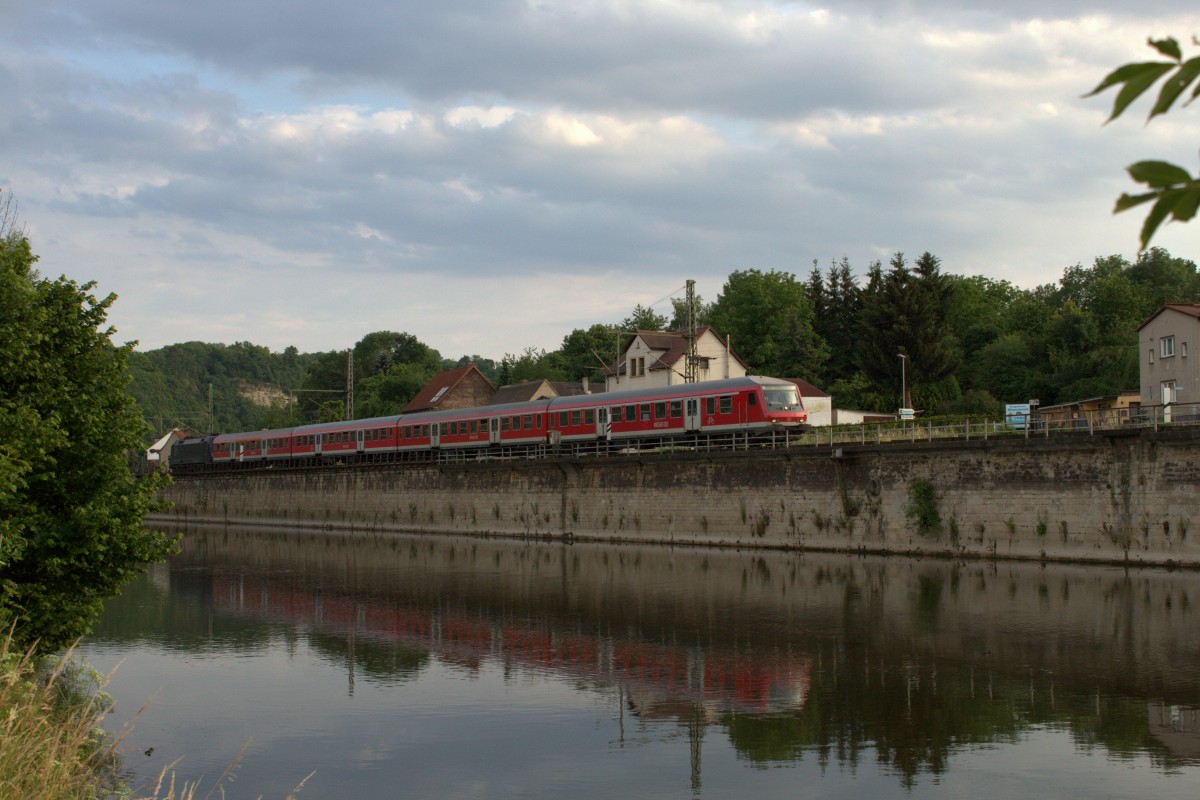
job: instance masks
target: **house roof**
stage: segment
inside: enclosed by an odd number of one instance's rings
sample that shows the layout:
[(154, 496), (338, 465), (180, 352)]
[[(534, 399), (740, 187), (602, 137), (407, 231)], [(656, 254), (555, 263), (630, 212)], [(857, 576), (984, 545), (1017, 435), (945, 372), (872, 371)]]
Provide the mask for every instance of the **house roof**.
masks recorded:
[(473, 372), (494, 388), (490, 381), (473, 363), (462, 367), (440, 373), (434, 376), (404, 409), (402, 413), (411, 413), (436, 409), (439, 402)]
[(1066, 409), (1080, 406), (1084, 404), (1093, 403), (1104, 401), (1114, 401), (1124, 397), (1139, 398), (1141, 393), (1137, 390), (1122, 390), (1115, 394), (1086, 398), (1072, 401), (1038, 407), (1039, 412), (1044, 412), (1048, 410)]
[(802, 398), (805, 397), (831, 397), (828, 393), (816, 387), (810, 383), (802, 379), (796, 378), (785, 378), (784, 380), (794, 383), (797, 387)]
[[(671, 369), (686, 355), (688, 331), (645, 331), (639, 330), (626, 344), (616, 368), (610, 365), (605, 371), (605, 375), (625, 374), (626, 353), (636, 338), (641, 338), (652, 351), (666, 351), (652, 364), (647, 367), (650, 371)], [(708, 325), (698, 327), (696, 332), (697, 340), (710, 332), (728, 353), (745, 369), (747, 364), (729, 348), (727, 342), (715, 329)]]
[(557, 381), (541, 380), (528, 381), (501, 387), (497, 390), (488, 405), (494, 405), (517, 402), (525, 402), (542, 397), (564, 397), (588, 394), (581, 382)]
[(571, 382), (556, 381), (549, 383), (558, 397), (575, 396), (589, 394), (585, 389), (582, 382)]
[(1166, 303), (1158, 309), (1139, 325), (1137, 329), (1139, 331), (1166, 310), (1176, 311), (1200, 320), (1200, 304), (1194, 303)]
[(553, 386), (547, 381), (543, 380), (524, 381), (520, 383), (499, 387), (487, 405), (494, 405), (518, 402), (529, 401), (535, 398), (539, 392), (549, 386), (553, 392)]

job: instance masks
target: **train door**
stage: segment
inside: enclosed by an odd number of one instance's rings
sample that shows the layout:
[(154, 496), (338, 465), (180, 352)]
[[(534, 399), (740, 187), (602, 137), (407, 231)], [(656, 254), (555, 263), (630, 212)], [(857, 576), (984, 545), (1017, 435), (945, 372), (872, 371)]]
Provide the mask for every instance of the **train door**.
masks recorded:
[(318, 433), (313, 435), (314, 439), (314, 455), (321, 455), (322, 451), (322, 446), (323, 438), (324, 434)]
[(355, 431), (356, 443), (356, 452), (360, 454), (364, 452), (365, 446), (365, 432), (363, 429), (359, 429)]
[(688, 432), (697, 431), (701, 430), (700, 398), (693, 397), (685, 399), (684, 429)]
[(488, 428), (490, 444), (498, 444), (501, 442), (500, 433), (500, 421), (498, 417), (492, 417), (486, 421)]
[(611, 440), (611, 426), (609, 414), (609, 409), (606, 407), (601, 407), (596, 410), (596, 434), (598, 438), (602, 438), (606, 440)]
[(432, 448), (436, 448), (440, 447), (440, 427), (442, 423), (435, 423), (430, 424), (430, 445)]

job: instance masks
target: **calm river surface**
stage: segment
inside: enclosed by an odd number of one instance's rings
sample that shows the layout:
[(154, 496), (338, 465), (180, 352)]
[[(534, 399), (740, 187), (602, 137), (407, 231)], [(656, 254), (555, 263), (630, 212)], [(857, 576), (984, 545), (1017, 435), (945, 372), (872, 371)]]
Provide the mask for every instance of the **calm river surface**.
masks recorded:
[(109, 727), (118, 727), (152, 696), (127, 738), (127, 765), (142, 784), (172, 761), (179, 779), (201, 780), (202, 798), (248, 741), (234, 780), (223, 784), (229, 798), (281, 798), (312, 772), (298, 798), (519, 798), (703, 797), (1200, 798), (1200, 574), (1111, 568), (519, 542), (475, 539), (222, 530), (188, 532), (180, 555), (157, 567), (111, 604), (81, 653), (103, 673), (119, 664), (108, 689), (118, 702)]

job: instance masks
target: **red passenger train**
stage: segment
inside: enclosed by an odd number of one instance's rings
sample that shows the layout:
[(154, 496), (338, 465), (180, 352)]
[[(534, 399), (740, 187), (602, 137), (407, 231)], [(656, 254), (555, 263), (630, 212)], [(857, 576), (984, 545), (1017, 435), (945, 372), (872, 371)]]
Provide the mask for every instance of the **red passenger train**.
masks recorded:
[(808, 420), (796, 384), (780, 379), (752, 376), (732, 379), (546, 399), (518, 403), (306, 425), (292, 428), (225, 434), (190, 441), (172, 462), (172, 469), (190, 471), (212, 467), (283, 465), (293, 466), (354, 461), (378, 462), (425, 459), (438, 452), (462, 451), (463, 455), (538, 453), (549, 447), (578, 452), (669, 441), (689, 436), (724, 435), (737, 439), (803, 428)]

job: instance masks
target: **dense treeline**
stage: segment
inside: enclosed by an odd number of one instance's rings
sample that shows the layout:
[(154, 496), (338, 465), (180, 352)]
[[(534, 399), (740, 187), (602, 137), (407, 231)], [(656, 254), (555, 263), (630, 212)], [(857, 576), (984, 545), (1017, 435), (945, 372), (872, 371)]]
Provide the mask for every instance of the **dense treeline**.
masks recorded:
[[(1039, 399), (1043, 405), (1138, 388), (1136, 329), (1162, 303), (1200, 301), (1200, 280), (1195, 263), (1154, 247), (1131, 261), (1121, 256), (1098, 257), (1090, 267), (1070, 266), (1057, 282), (1025, 290), (1006, 281), (945, 273), (937, 256), (927, 252), (912, 260), (898, 252), (887, 261), (869, 264), (860, 278), (846, 258), (823, 268), (815, 262), (805, 281), (786, 271), (749, 269), (732, 272), (714, 302), (698, 301), (698, 322), (714, 325), (756, 374), (803, 378), (831, 392), (838, 407), (891, 412), (900, 404), (902, 364), (913, 407), (929, 413), (998, 413), (1003, 403)], [(496, 361), (475, 355), (449, 360), (410, 334), (385, 331), (368, 334), (351, 350), (300, 355), (293, 346), (278, 354), (245, 342), (227, 346), (191, 342), (130, 356), (131, 389), (155, 431), (183, 423), (197, 430), (243, 430), (341, 418), (345, 412), (347, 377), (352, 364), (356, 417), (396, 414), (439, 371), (474, 362), (498, 386), (534, 379), (603, 383), (604, 364), (613, 362), (623, 333), (632, 330), (678, 330), (686, 327), (687, 311), (682, 300), (673, 300), (669, 316), (639, 305), (624, 320), (572, 330), (554, 352), (531, 347)], [(212, 388), (212, 423), (209, 414), (209, 384)]]

